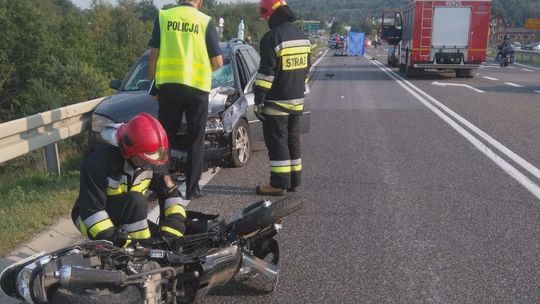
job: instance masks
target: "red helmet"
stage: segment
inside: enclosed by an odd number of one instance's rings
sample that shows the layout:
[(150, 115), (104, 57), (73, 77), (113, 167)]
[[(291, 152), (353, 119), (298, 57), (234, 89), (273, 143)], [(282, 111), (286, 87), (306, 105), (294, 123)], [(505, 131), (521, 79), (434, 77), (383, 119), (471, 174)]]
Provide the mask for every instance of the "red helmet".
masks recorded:
[(269, 20), (270, 16), (273, 14), (276, 9), (287, 4), (285, 0), (260, 0), (259, 7), (259, 15), (262, 19), (267, 20)]
[(144, 162), (140, 165), (145, 169), (151, 169), (155, 171), (162, 171), (165, 167), (168, 161), (168, 139), (165, 131), (160, 123), (154, 117), (147, 113), (140, 113), (135, 116), (126, 123), (119, 127), (117, 134), (118, 145), (122, 155), (126, 159), (130, 159), (133, 161), (132, 157), (137, 157)]

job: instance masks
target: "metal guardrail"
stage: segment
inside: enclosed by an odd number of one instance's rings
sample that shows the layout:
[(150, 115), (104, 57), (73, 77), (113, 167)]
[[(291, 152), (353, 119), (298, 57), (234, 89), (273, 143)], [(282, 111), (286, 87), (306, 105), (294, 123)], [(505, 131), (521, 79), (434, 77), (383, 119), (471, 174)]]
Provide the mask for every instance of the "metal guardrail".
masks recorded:
[(536, 51), (526, 50), (515, 50), (514, 52), (514, 56), (516, 60), (521, 61), (536, 62), (536, 61), (540, 62), (540, 52)]
[(46, 168), (49, 173), (60, 175), (60, 165), (58, 154), (57, 142), (75, 135), (82, 133), (90, 127), (91, 120), (90, 113), (105, 97), (96, 99), (37, 114), (0, 124), (0, 163), (4, 162), (39, 148), (44, 148), (44, 153)]

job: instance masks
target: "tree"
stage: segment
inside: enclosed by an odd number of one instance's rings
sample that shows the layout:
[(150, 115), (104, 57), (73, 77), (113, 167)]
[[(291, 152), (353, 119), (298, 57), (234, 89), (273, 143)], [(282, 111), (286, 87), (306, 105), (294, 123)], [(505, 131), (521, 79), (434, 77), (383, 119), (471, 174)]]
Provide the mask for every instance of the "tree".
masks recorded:
[(345, 34), (346, 31), (343, 24), (339, 23), (341, 22), (334, 21), (332, 24), (330, 31), (331, 34), (337, 33), (341, 35)]
[(142, 21), (145, 22), (149, 21), (153, 21), (157, 18), (158, 14), (158, 7), (157, 9), (153, 1), (154, 0), (140, 0), (137, 4), (137, 5), (136, 9), (140, 16)]

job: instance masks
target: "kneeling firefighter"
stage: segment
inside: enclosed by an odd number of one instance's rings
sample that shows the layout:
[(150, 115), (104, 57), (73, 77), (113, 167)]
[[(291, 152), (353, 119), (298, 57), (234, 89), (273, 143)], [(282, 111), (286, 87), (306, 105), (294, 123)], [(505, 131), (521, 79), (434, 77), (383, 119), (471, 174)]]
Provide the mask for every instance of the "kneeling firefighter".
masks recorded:
[[(142, 113), (135, 116), (128, 122), (119, 127), (116, 134), (117, 146), (108, 146), (91, 154), (82, 162), (80, 172), (80, 192), (72, 211), (72, 219), (82, 235), (93, 240), (108, 240), (117, 246), (125, 246), (134, 240), (143, 242), (155, 234), (159, 236), (182, 237), (185, 231), (184, 223), (186, 215), (181, 194), (170, 177), (164, 173), (168, 160), (168, 141), (166, 133), (160, 123), (148, 113)], [(159, 197), (160, 215), (159, 227), (151, 232), (147, 218), (148, 208), (146, 195), (149, 189)]]
[(300, 150), (300, 117), (303, 113), (304, 91), (310, 66), (310, 42), (302, 31), (293, 22), (297, 19), (284, 0), (261, 0), (259, 6), (259, 16), (267, 21), (270, 29), (262, 38), (260, 42), (260, 50), (261, 60), (255, 84), (255, 112), (262, 121), (265, 143), (267, 147), (270, 161), (270, 183), (257, 186), (256, 192), (263, 195), (284, 195), (288, 191), (296, 191), (301, 183), (301, 176), (302, 166)]

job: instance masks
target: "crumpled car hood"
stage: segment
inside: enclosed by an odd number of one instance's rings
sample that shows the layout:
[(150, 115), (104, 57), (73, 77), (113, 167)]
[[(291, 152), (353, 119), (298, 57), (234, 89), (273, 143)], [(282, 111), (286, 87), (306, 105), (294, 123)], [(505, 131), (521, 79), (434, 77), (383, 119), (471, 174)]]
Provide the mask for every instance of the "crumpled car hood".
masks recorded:
[[(144, 91), (135, 91), (133, 92), (120, 92), (105, 99), (98, 105), (94, 111), (94, 113), (107, 117), (118, 123), (121, 122), (126, 122), (135, 115), (142, 112), (146, 112), (157, 118), (158, 106), (158, 101)], [(228, 96), (216, 93), (218, 89), (215, 89), (210, 92), (208, 112), (209, 117), (218, 115), (218, 113), (224, 110), (227, 97)]]

